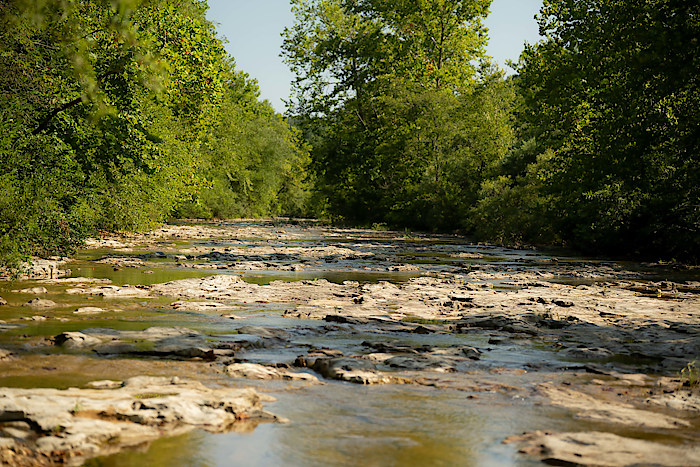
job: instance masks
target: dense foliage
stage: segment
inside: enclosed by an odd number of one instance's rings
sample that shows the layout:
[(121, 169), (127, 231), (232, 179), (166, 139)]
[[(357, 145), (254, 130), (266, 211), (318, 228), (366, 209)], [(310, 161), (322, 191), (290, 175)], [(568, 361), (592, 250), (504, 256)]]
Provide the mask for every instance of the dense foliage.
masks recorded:
[(220, 110), (220, 123), (208, 137), (200, 159), (200, 172), (208, 182), (191, 200), (178, 208), (176, 214), (182, 217), (218, 218), (251, 217), (274, 215), (302, 216), (308, 213), (307, 201), (310, 195), (307, 180), (306, 168), (309, 163), (309, 152), (298, 131), (290, 127), (286, 121), (274, 111), (267, 101), (258, 101), (259, 90), (256, 83), (240, 72), (229, 74), (225, 82), (225, 91)]
[[(206, 215), (265, 214), (299, 206), (279, 206), (276, 196), (287, 189), (301, 199), (305, 152), (292, 129), (265, 104), (257, 102), (257, 86), (235, 70), (206, 15), (206, 2), (195, 0), (74, 0), (0, 0), (0, 119), (3, 131), (0, 137), (0, 262), (11, 265), (32, 255), (66, 254), (99, 229), (119, 230), (147, 228), (165, 220), (184, 200), (192, 199), (203, 186), (218, 192), (199, 203)], [(220, 199), (245, 193), (241, 209), (220, 208)], [(222, 174), (241, 183), (242, 189), (221, 185)]]
[(506, 242), (561, 243), (593, 252), (698, 260), (700, 236), (700, 198), (698, 61), (700, 6), (692, 1), (650, 0), (629, 1), (545, 0), (538, 20), (543, 41), (525, 47), (514, 77), (508, 79), (488, 65), (482, 49), (487, 36), (481, 22), (491, 2), (475, 0), (433, 0), (384, 2), (369, 0), (293, 0), (297, 21), (286, 33), (283, 54), (297, 75), (295, 113), (312, 145), (318, 194), (329, 217), (368, 224), (376, 222), (442, 229), (465, 229), (480, 237)]
[(369, 0), (326, 0), (308, 1), (294, 0), (297, 23), (285, 32), (283, 55), (297, 75), (295, 108), (302, 128), (313, 145), (313, 164), (317, 179), (317, 189), (325, 203), (325, 212), (334, 219), (364, 223), (385, 222), (416, 227), (451, 228), (462, 226), (466, 219), (467, 208), (474, 202), (481, 182), (490, 176), (498, 160), (504, 156), (510, 144), (509, 107), (513, 97), (512, 87), (485, 62), (486, 31), (482, 23), (491, 0), (444, 1), (434, 0), (385, 2)]
[(511, 165), (506, 172), (517, 183), (504, 185), (498, 196), (508, 197), (515, 190), (526, 200), (520, 201), (530, 212), (530, 223), (536, 218), (545, 219), (552, 234), (578, 248), (600, 253), (623, 253), (698, 261), (700, 253), (700, 93), (698, 70), (700, 66), (700, 5), (693, 1), (650, 0), (640, 1), (546, 0), (539, 16), (540, 31), (545, 40), (524, 50), (518, 69), (518, 87), (524, 101), (519, 113), (522, 137), (521, 150), (512, 155)]
[(538, 20), (543, 41), (525, 47), (514, 76), (506, 77), (483, 53), (488, 33), (483, 25), (491, 0), (290, 0), (297, 21), (284, 31), (283, 56), (297, 76), (290, 108), (292, 126), (260, 98), (257, 83), (235, 67), (205, 15), (205, 0), (0, 0), (0, 264), (11, 265), (29, 256), (68, 252), (97, 230), (145, 229), (171, 216), (220, 217), (320, 214), (336, 221), (462, 231), (497, 241), (565, 244), (586, 251), (700, 261), (699, 60), (700, 6), (691, 0), (545, 0)]

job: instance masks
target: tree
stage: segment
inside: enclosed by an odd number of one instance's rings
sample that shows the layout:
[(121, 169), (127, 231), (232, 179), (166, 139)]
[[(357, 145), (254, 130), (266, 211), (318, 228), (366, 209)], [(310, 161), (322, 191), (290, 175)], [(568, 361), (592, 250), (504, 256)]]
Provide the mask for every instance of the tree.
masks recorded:
[(601, 252), (627, 252), (647, 255), (697, 257), (700, 251), (700, 186), (698, 84), (700, 21), (700, 6), (693, 1), (651, 0), (640, 1), (546, 0), (539, 17), (540, 32), (545, 38), (542, 43), (527, 47), (521, 58), (518, 80), (525, 100), (523, 117), (529, 130), (527, 138), (534, 138), (541, 154), (549, 147), (554, 152), (543, 189), (554, 198), (559, 231), (574, 245)]
[[(385, 222), (423, 227), (458, 227), (462, 224), (454, 215), (455, 206), (461, 209), (478, 191), (478, 170), (471, 169), (479, 164), (468, 159), (502, 157), (501, 153), (476, 149), (482, 136), (473, 125), (479, 108), (479, 79), (489, 75), (477, 73), (475, 63), (483, 59), (486, 31), (482, 23), (491, 2), (482, 0), (430, 0), (393, 2), (391, 6), (379, 1), (321, 0), (308, 2), (293, 1), (296, 24), (285, 32), (283, 55), (296, 75), (294, 109), (306, 135), (313, 138), (313, 164), (320, 193), (324, 196), (330, 216), (364, 223)], [(490, 158), (483, 166), (493, 164)]]
[(258, 84), (244, 73), (235, 71), (231, 62), (228, 78), (225, 82), (224, 98), (221, 105), (220, 120), (207, 141), (199, 174), (208, 181), (209, 186), (205, 187), (194, 197), (193, 201), (180, 207), (178, 214), (188, 217), (215, 217), (220, 218), (243, 217), (254, 217), (283, 214), (290, 215), (306, 215), (307, 190), (305, 180), (309, 154), (308, 149), (300, 138), (299, 132), (291, 127), (280, 115), (275, 112), (267, 101), (258, 101), (259, 93)]
[(30, 254), (67, 253), (97, 228), (132, 229), (147, 227), (164, 218), (183, 195), (192, 191), (198, 184), (195, 173), (198, 144), (215, 122), (223, 87), (224, 49), (204, 15), (206, 4), (195, 0), (173, 2), (166, 0), (149, 2), (84, 0), (74, 2), (3, 0), (0, 16), (0, 66), (0, 118), (4, 131), (0, 143), (0, 261), (14, 263)]

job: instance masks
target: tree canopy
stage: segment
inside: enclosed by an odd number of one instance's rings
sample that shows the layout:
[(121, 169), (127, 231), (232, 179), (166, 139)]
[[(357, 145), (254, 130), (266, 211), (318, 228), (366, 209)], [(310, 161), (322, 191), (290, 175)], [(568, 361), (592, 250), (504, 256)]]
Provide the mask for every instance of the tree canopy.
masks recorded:
[(691, 0), (545, 0), (538, 18), (542, 40), (526, 46), (511, 77), (494, 65), (484, 51), (489, 36), (484, 24), (491, 0), (290, 0), (296, 22), (283, 32), (282, 56), (296, 76), (287, 120), (261, 99), (257, 82), (236, 67), (206, 15), (204, 0), (0, 0), (0, 186), (0, 263), (14, 264), (30, 255), (65, 254), (100, 230), (145, 229), (173, 216), (208, 217), (316, 215), (339, 222), (465, 232), (478, 238), (513, 244), (527, 242), (566, 245), (593, 253), (698, 261), (700, 257), (699, 64), (700, 6)]
[(526, 46), (513, 77), (506, 77), (483, 55), (488, 33), (482, 24), (491, 2), (435, 0), (382, 2), (370, 0), (293, 0), (296, 23), (284, 33), (283, 54), (296, 76), (293, 112), (313, 147), (312, 165), (317, 179), (316, 190), (327, 215), (338, 220), (443, 229), (462, 229), (479, 237), (506, 242), (560, 243), (595, 253), (622, 253), (645, 256), (699, 258), (698, 127), (698, 2), (661, 0), (637, 1), (545, 0), (538, 19), (543, 41)]
[[(499, 72), (488, 65), (484, 52), (487, 32), (482, 23), (491, 1), (477, 0), (456, 1), (438, 0), (385, 3), (376, 1), (321, 0), (317, 1), (293, 1), (296, 23), (284, 33), (283, 55), (296, 73), (294, 108), (301, 126), (313, 146), (313, 165), (317, 179), (317, 189), (325, 203), (325, 212), (334, 218), (356, 222), (388, 222), (419, 227), (438, 226), (444, 228), (462, 225), (459, 217), (494, 163), (508, 147), (511, 133), (507, 127), (508, 111), (504, 110), (513, 93)], [(477, 115), (483, 112), (494, 119), (482, 126)]]
[[(236, 144), (243, 144), (254, 132), (261, 142), (240, 157), (260, 158), (263, 151), (273, 152), (279, 166), (290, 165), (283, 183), (298, 184), (303, 175), (290, 173), (303, 171), (303, 146), (294, 137), (291, 128), (265, 104), (258, 103), (257, 85), (240, 77), (210, 22), (205, 18), (206, 2), (195, 0), (83, 0), (68, 2), (58, 0), (2, 0), (0, 14), (0, 119), (4, 130), (0, 138), (0, 261), (12, 265), (32, 254), (65, 254), (99, 229), (118, 230), (145, 229), (165, 220), (178, 206), (212, 183), (211, 165), (218, 162), (209, 156), (220, 135), (235, 131)], [(265, 215), (282, 185), (255, 212)], [(263, 172), (271, 167), (246, 160), (243, 165)], [(246, 96), (250, 103), (232, 103), (238, 93)], [(258, 182), (256, 191), (268, 187)]]
[(536, 152), (553, 151), (542, 192), (553, 195), (551, 208), (562, 236), (577, 246), (595, 251), (614, 252), (622, 246), (628, 251), (649, 255), (658, 252), (681, 256), (684, 252), (700, 250), (700, 211), (699, 108), (700, 96), (698, 82), (700, 22), (700, 5), (691, 1), (545, 1), (539, 20), (543, 42), (526, 48), (521, 58), (518, 80), (525, 102), (521, 116), (529, 137), (533, 137), (537, 146)]

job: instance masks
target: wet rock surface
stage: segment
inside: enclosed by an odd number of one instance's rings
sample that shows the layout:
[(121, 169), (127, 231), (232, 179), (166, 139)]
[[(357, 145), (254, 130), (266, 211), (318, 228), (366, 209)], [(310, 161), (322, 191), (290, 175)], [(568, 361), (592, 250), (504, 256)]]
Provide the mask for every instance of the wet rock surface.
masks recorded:
[(91, 384), (102, 389), (24, 389), (0, 388), (0, 461), (6, 465), (27, 465), (33, 462), (43, 464), (71, 462), (131, 446), (142, 445), (161, 437), (185, 432), (196, 428), (214, 432), (233, 430), (251, 430), (258, 422), (277, 420), (273, 415), (263, 410), (262, 401), (271, 399), (262, 397), (252, 389), (211, 389), (195, 381), (176, 378), (150, 377), (136, 377), (121, 383)]
[(568, 388), (556, 387), (550, 384), (543, 384), (538, 388), (553, 404), (565, 407), (573, 410), (578, 418), (600, 421), (642, 428), (660, 428), (665, 429), (686, 428), (691, 426), (689, 421), (666, 415), (636, 408), (629, 404), (610, 402)]
[(67, 276), (71, 274), (70, 269), (65, 268), (70, 259), (60, 257), (44, 258), (32, 257), (29, 261), (21, 266), (15, 271), (8, 271), (0, 268), (0, 280), (8, 280), (16, 278), (24, 280), (31, 279), (54, 279)]
[(547, 465), (623, 466), (646, 465), (662, 466), (699, 465), (700, 448), (696, 446), (668, 446), (657, 442), (628, 438), (604, 432), (555, 433), (542, 431), (509, 438), (507, 442), (525, 444), (520, 452), (540, 458)]
[(106, 328), (91, 328), (85, 329), (80, 332), (65, 332), (53, 337), (54, 345), (69, 349), (90, 349), (96, 354), (105, 356), (118, 355), (125, 355), (176, 358), (197, 359), (212, 361), (221, 356), (233, 356), (236, 346), (226, 342), (212, 340), (198, 332), (187, 328), (165, 327), (151, 327), (141, 331), (123, 331)]
[(57, 304), (53, 300), (38, 298), (38, 297), (31, 300), (24, 305), (25, 306), (33, 308), (54, 308)]
[(318, 378), (311, 374), (307, 373), (290, 371), (284, 368), (277, 368), (251, 363), (235, 363), (227, 366), (226, 371), (229, 375), (242, 378), (259, 379), (277, 379), (312, 382), (318, 382)]
[[(343, 412), (327, 422), (340, 430), (352, 419), (364, 421), (357, 433), (393, 424), (400, 433), (402, 425), (386, 422), (398, 411), (417, 412), (417, 403), (371, 403), (372, 416), (359, 410), (360, 396), (372, 402), (390, 392), (399, 400), (426, 396), (428, 405), (435, 400), (441, 440), (462, 429), (454, 414), (478, 410), (487, 417), (512, 411), (515, 418), (484, 437), (492, 443), (469, 448), (486, 453), (507, 438), (513, 442), (503, 446), (512, 464), (526, 456), (552, 463), (579, 465), (630, 465), (633, 449), (659, 451), (667, 465), (691, 465), (700, 434), (698, 370), (691, 362), (700, 356), (700, 284), (695, 270), (586, 260), (471, 243), (460, 237), (328, 228), (311, 224), (290, 225), (277, 222), (223, 222), (214, 224), (167, 226), (152, 233), (100, 239), (89, 243), (99, 250), (71, 263), (76, 275), (0, 285), (0, 293), (7, 302), (0, 316), (0, 345), (8, 354), (0, 360), (0, 374), (20, 375), (22, 360), (85, 357), (98, 362), (129, 358), (158, 375), (187, 364), (200, 369), (214, 388), (234, 388), (250, 384), (285, 395), (291, 402), (285, 408), (307, 440), (318, 437), (304, 431), (307, 417), (313, 420), (327, 414), (297, 413), (292, 408), (338, 396)], [(47, 456), (18, 419), (0, 427), (0, 441), (26, 456)], [(460, 463), (460, 459), (444, 457), (451, 449), (464, 454), (464, 434), (448, 448), (428, 452), (421, 463)], [(327, 428), (330, 446), (340, 453), (357, 451), (342, 446), (352, 436)], [(121, 392), (119, 370), (112, 372), (90, 387)], [(62, 366), (49, 363), (35, 367), (34, 373), (61, 378)], [(377, 453), (396, 443), (391, 436), (363, 442), (377, 446)], [(54, 304), (42, 310), (24, 306), (31, 295)], [(304, 457), (291, 465), (314, 464), (314, 457)], [(396, 459), (375, 457), (372, 463), (395, 463)], [(454, 396), (453, 402), (440, 409), (438, 400)], [(428, 444), (417, 437), (401, 447)], [(595, 448), (574, 450), (578, 443), (588, 443)], [(519, 440), (509, 437), (523, 431), (531, 433)], [(418, 465), (419, 456), (402, 463)]]

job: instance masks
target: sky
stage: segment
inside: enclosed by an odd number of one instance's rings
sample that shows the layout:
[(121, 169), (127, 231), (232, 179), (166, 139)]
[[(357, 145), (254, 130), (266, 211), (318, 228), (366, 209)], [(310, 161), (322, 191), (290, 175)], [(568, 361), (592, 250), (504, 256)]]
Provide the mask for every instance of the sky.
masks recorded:
[[(207, 0), (210, 7), (207, 17), (216, 24), (219, 34), (227, 39), (226, 49), (236, 60), (237, 69), (247, 72), (251, 77), (257, 79), (261, 90), (261, 98), (269, 100), (276, 110), (283, 113), (285, 109), (284, 100), (289, 99), (290, 87), (293, 76), (279, 56), (282, 43), (281, 33), (286, 26), (291, 26), (294, 20), (288, 0)], [(489, 44), (486, 51), (501, 66), (505, 68), (507, 59), (517, 60), (525, 41), (533, 43), (538, 40), (538, 28), (534, 18), (542, 4), (542, 0), (493, 0), (490, 14), (486, 21), (486, 25), (489, 29)]]

